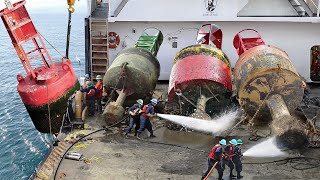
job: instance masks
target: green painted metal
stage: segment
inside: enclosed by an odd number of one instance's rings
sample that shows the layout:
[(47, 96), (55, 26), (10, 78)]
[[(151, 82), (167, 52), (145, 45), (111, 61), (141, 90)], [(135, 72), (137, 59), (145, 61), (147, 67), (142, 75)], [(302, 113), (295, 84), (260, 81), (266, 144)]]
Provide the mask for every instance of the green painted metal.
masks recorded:
[(161, 45), (163, 41), (163, 35), (161, 31), (160, 31), (155, 35), (150, 35), (146, 33), (147, 28), (139, 38), (135, 46), (136, 48), (140, 48), (144, 49), (149, 52), (153, 55), (156, 56)]

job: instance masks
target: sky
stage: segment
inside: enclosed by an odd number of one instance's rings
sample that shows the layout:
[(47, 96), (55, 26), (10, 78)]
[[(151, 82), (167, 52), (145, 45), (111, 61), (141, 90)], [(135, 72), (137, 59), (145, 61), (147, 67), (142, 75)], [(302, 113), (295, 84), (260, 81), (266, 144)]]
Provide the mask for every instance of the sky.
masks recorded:
[[(48, 13), (62, 13), (68, 10), (65, 9), (68, 8), (67, 1), (68, 0), (26, 0), (26, 6), (28, 11), (34, 13), (41, 13), (45, 12)], [(76, 0), (75, 5), (75, 12), (80, 13), (86, 13), (87, 7), (87, 0)], [(0, 0), (0, 10), (4, 9), (5, 7), (4, 0)], [(20, 0), (11, 0), (12, 4), (19, 1)]]

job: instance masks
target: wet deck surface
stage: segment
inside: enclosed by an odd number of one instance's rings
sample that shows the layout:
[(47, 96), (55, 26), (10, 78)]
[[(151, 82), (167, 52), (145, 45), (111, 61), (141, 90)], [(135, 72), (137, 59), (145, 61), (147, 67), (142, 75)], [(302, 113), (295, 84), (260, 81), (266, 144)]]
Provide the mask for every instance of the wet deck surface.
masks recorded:
[[(112, 180), (125, 179), (168, 179), (172, 180), (193, 179), (200, 179), (202, 173), (207, 167), (207, 156), (212, 146), (217, 142), (218, 138), (209, 135), (193, 132), (173, 131), (159, 126), (161, 120), (155, 119), (153, 121), (154, 127), (158, 127), (155, 131), (156, 138), (151, 139), (146, 136), (148, 135), (145, 131), (143, 140), (139, 140), (131, 134), (129, 138), (125, 138), (120, 128), (111, 129), (110, 131), (102, 131), (77, 144), (86, 144), (86, 147), (72, 149), (71, 152), (78, 152), (84, 155), (86, 161), (79, 161), (64, 159), (57, 174), (58, 179), (108, 179)], [(304, 170), (296, 170), (292, 168), (293, 166), (310, 167), (309, 163), (316, 163), (314, 162), (307, 162), (303, 159), (299, 161), (283, 161), (275, 163), (257, 164), (249, 164), (254, 163), (270, 162), (277, 159), (250, 158), (245, 157), (243, 161), (244, 165), (244, 179), (253, 180), (259, 179), (266, 180), (271, 179), (275, 180), (292, 179), (316, 179), (320, 169), (319, 165), (315, 168)], [(243, 147), (243, 151), (266, 139), (262, 139), (256, 142), (248, 140), (250, 134), (247, 131), (246, 126), (241, 126), (233, 132), (228, 139), (235, 138), (242, 138), (245, 143)], [(302, 154), (309, 157), (320, 158), (320, 153), (319, 149), (306, 149), (301, 150)], [(216, 179), (217, 174), (215, 170), (209, 179)], [(293, 151), (290, 156), (295, 156), (300, 153), (297, 151)], [(261, 130), (260, 134), (267, 134), (268, 130)], [(226, 167), (225, 175), (229, 174), (229, 169)], [(91, 120), (93, 125), (97, 120)], [(228, 180), (226, 175), (223, 179)]]
[[(131, 134), (128, 139), (124, 137), (122, 130), (126, 125), (125, 124), (107, 131), (102, 131), (89, 137), (75, 145), (70, 152), (78, 152), (84, 155), (85, 160), (79, 161), (64, 159), (57, 173), (57, 179), (98, 179), (96, 180), (105, 179), (111, 180), (116, 179), (144, 179), (148, 180), (153, 179), (179, 180), (186, 179), (200, 179), (203, 171), (207, 168), (207, 157), (212, 146), (216, 144), (220, 137), (213, 137), (212, 135), (193, 132), (178, 131), (170, 130), (165, 127), (165, 121), (155, 118), (151, 120), (157, 137), (150, 139), (146, 131), (143, 135), (145, 140), (138, 140)], [(243, 175), (245, 180), (258, 180), (310, 179), (314, 180), (319, 179), (320, 166), (318, 161), (311, 159), (300, 159), (275, 162), (271, 162), (280, 159), (268, 158), (252, 158), (244, 157), (243, 162)], [(101, 128), (105, 125), (100, 115), (86, 119), (85, 130), (77, 130), (68, 135), (66, 139), (76, 139), (77, 135), (82, 134), (87, 134)], [(266, 140), (265, 137), (257, 141), (249, 141), (251, 135), (247, 126), (243, 125), (234, 130), (227, 139), (238, 138), (242, 138), (244, 142), (243, 148), (243, 152), (259, 142)], [(302, 155), (313, 158), (320, 158), (320, 149), (312, 148), (305, 148), (305, 149), (290, 152), (290, 156), (294, 157)], [(260, 128), (257, 134), (268, 138), (270, 128)], [(157, 96), (161, 96), (167, 85), (162, 84), (157, 86), (158, 92)], [(52, 179), (52, 170), (47, 169), (48, 175), (37, 179)], [(229, 169), (226, 167), (224, 180), (228, 180)], [(216, 169), (209, 179), (217, 179), (217, 174)], [(60, 160), (57, 156), (54, 161)], [(305, 170), (296, 170), (300, 168)], [(162, 98), (166, 99), (166, 95)]]

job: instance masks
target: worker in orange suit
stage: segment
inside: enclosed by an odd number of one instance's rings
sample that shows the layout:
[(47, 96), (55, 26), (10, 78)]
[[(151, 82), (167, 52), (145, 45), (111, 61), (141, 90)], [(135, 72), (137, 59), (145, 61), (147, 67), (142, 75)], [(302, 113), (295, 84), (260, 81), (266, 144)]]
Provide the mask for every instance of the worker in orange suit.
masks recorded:
[(97, 75), (96, 78), (97, 82), (95, 86), (96, 90), (97, 90), (96, 94), (96, 98), (98, 109), (98, 111), (101, 115), (102, 111), (102, 103), (101, 105), (103, 90), (103, 83), (102, 79), (103, 79), (101, 75)]
[(79, 90), (83, 93), (86, 93), (87, 106), (88, 108), (89, 116), (93, 116), (95, 114), (95, 110), (96, 94), (96, 88), (93, 86), (91, 81), (87, 81), (86, 84), (86, 88)]

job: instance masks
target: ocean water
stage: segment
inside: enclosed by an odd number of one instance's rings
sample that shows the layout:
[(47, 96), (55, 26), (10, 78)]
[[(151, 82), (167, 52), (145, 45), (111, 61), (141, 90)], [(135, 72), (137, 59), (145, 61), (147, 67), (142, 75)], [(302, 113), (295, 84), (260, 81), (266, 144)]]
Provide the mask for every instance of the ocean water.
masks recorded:
[[(2, 21), (0, 21), (0, 106), (0, 180), (11, 179), (28, 179), (29, 177), (48, 152), (50, 148), (48, 143), (49, 135), (39, 133), (35, 128), (24, 106), (16, 89), (17, 83), (16, 77), (17, 73), (26, 74), (14, 49), (10, 39), (3, 25)], [(34, 14), (30, 13), (32, 19), (38, 31), (59, 51), (65, 55), (66, 34), (67, 28), (67, 12), (64, 14)], [(72, 27), (69, 58), (71, 58), (75, 72), (79, 75), (84, 73), (84, 14), (73, 14)], [(45, 43), (54, 62), (61, 61), (61, 57), (46, 41)], [(80, 63), (76, 60), (76, 56), (80, 59)]]

